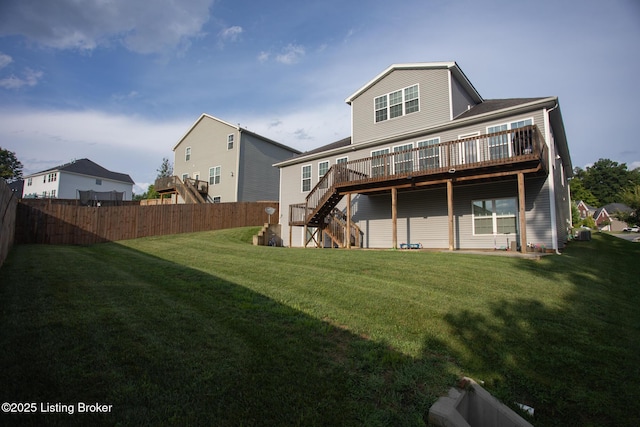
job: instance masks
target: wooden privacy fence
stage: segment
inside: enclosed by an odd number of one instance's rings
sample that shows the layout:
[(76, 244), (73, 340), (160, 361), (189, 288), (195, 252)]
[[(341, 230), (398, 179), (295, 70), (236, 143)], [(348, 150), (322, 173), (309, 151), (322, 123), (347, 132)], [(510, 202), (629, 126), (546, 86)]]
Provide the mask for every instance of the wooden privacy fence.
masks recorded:
[(277, 202), (250, 202), (207, 204), (189, 204), (146, 206), (135, 205), (106, 207), (91, 207), (49, 203), (31, 203), (25, 200), (20, 202), (17, 206), (15, 244), (33, 243), (52, 244), (90, 244), (152, 236), (262, 225), (268, 222), (268, 215), (265, 211), (265, 207), (272, 207), (277, 210), (271, 217), (272, 222), (278, 223), (279, 214)]
[(0, 266), (2, 266), (14, 241), (14, 235), (16, 214), (17, 202), (19, 197), (16, 193), (12, 192), (5, 180), (0, 178)]

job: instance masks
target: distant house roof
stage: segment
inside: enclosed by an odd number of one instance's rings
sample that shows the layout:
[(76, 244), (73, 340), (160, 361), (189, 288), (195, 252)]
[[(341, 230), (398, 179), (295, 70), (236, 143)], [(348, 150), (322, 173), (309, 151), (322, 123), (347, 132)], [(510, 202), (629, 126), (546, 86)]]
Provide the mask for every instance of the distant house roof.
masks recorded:
[(221, 119), (205, 113), (202, 113), (201, 115), (178, 141), (174, 146), (172, 150), (175, 151), (182, 142), (203, 119), (206, 118), (217, 121), (237, 130), (242, 133), (246, 133), (259, 138), (268, 142), (276, 146), (280, 147), (289, 151), (295, 154), (299, 154), (301, 152), (298, 150), (280, 143), (264, 136), (248, 130), (248, 129), (243, 128), (238, 125), (234, 125)]
[(629, 213), (633, 211), (630, 207), (624, 204), (620, 203), (611, 203), (597, 209), (594, 213), (594, 218), (598, 218), (604, 210), (608, 215), (613, 215), (617, 212)]
[(78, 174), (107, 179), (115, 181), (124, 182), (132, 184), (135, 184), (131, 177), (127, 174), (119, 173), (110, 171), (88, 159), (85, 158), (72, 161), (72, 162), (58, 166), (29, 175), (26, 177), (31, 177), (54, 171), (61, 171)]

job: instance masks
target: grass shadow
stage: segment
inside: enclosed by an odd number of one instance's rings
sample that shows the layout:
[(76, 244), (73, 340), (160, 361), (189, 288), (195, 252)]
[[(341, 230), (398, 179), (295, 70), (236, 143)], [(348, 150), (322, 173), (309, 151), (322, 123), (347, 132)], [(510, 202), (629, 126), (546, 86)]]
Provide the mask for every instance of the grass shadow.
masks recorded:
[[(0, 372), (2, 402), (35, 402), (38, 406), (35, 414), (1, 414), (3, 421), (15, 425), (274, 425), (424, 425), (429, 407), (436, 397), (427, 384), (443, 382), (443, 376), (455, 380), (438, 358), (428, 357), (418, 360), (301, 312), (244, 287), (210, 274), (114, 243), (85, 247), (16, 246), (3, 269), (0, 284), (1, 365), (6, 368)], [(103, 414), (78, 413), (79, 402), (112, 405), (110, 412)]]
[[(640, 426), (640, 406), (634, 380), (640, 377), (640, 313), (637, 308), (640, 303), (640, 276), (635, 268), (640, 257), (640, 246), (603, 234), (590, 242), (573, 242), (562, 256), (547, 257), (537, 263), (523, 262), (522, 268), (535, 271), (540, 280), (570, 282), (572, 287), (563, 294), (559, 304), (550, 305), (537, 300), (522, 298), (511, 300), (500, 299), (490, 303), (489, 314), (482, 314), (466, 309), (446, 314), (445, 319), (460, 347), (448, 349), (468, 375), (485, 382), (486, 388), (504, 402), (515, 407), (514, 402), (526, 404), (536, 409), (533, 424), (537, 426)], [(442, 342), (426, 337), (425, 348), (443, 346)]]

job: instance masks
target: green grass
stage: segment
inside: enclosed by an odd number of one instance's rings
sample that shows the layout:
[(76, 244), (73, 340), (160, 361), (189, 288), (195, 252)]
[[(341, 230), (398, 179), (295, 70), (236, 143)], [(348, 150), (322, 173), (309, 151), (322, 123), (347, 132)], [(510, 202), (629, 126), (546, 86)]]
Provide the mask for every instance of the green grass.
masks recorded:
[(640, 377), (640, 300), (640, 245), (599, 234), (590, 242), (573, 242), (563, 255), (534, 260), (466, 254), (407, 251), (355, 251), (253, 247), (249, 243), (255, 227), (222, 231), (157, 237), (83, 247), (25, 245), (15, 247), (0, 272), (0, 401), (60, 404), (97, 403), (113, 405), (109, 414), (0, 414), (0, 421), (34, 425), (369, 425), (409, 426), (425, 424), (430, 405), (463, 375), (484, 381), (487, 389), (509, 405), (517, 401), (535, 407), (535, 426), (634, 426), (640, 424), (635, 380)]

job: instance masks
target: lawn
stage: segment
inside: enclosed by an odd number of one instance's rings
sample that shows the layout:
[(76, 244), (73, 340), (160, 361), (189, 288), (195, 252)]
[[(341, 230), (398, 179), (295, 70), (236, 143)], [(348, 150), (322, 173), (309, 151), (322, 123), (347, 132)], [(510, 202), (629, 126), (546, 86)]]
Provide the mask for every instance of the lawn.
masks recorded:
[[(0, 393), (2, 402), (36, 403), (36, 414), (0, 414), (0, 424), (57, 425), (315, 425), (424, 426), (430, 405), (464, 374), (484, 383), (485, 388), (509, 405), (519, 401), (536, 409), (531, 422), (538, 426), (640, 426), (640, 406), (635, 382), (640, 376), (640, 245), (598, 233), (591, 242), (572, 242), (564, 253), (535, 260), (483, 255), (413, 251), (331, 250), (254, 247), (249, 244), (256, 227), (150, 238), (88, 246), (16, 245), (0, 271)], [(106, 413), (79, 413), (80, 403), (110, 405)]]

